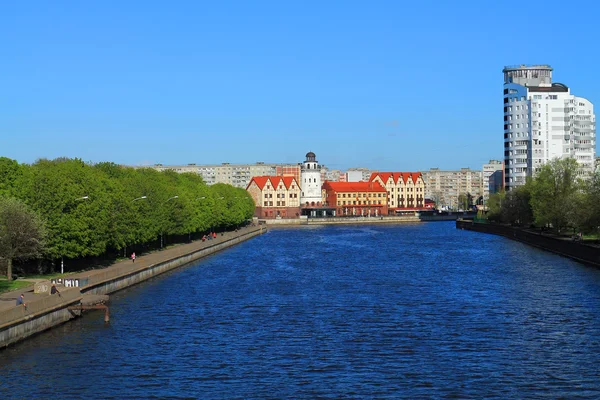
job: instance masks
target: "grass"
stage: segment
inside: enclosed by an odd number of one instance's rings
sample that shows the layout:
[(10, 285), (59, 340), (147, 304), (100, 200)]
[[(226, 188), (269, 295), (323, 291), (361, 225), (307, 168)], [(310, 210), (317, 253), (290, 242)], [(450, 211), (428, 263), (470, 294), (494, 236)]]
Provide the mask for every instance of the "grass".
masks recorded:
[(62, 274), (58, 273), (47, 274), (43, 275), (30, 275), (20, 278), (16, 280), (9, 281), (4, 277), (0, 277), (0, 293), (16, 290), (34, 285), (34, 283), (27, 280), (32, 279), (44, 279), (49, 280), (56, 277), (65, 276), (69, 274)]
[(0, 278), (0, 293), (2, 293), (26, 287), (32, 286), (33, 284), (34, 283), (30, 282), (22, 280), (15, 280), (9, 281), (4, 278)]

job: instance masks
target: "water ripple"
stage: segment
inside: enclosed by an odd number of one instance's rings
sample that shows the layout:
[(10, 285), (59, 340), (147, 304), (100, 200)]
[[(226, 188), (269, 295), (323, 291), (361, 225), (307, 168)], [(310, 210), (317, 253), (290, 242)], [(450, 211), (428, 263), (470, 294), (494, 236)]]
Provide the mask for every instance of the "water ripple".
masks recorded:
[(345, 226), (272, 230), (267, 234), (184, 268), (111, 296), (111, 325), (103, 326), (101, 313), (94, 313), (0, 352), (1, 398), (201, 398), (206, 399), (357, 398), (445, 398), (449, 399), (512, 398), (600, 399), (600, 271), (502, 238), (456, 230), (452, 222), (399, 226)]

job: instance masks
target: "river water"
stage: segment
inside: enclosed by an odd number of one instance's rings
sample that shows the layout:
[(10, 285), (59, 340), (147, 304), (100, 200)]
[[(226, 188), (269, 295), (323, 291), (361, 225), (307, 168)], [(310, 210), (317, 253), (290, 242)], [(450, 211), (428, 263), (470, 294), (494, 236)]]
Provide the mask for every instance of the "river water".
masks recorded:
[(501, 237), (454, 229), (454, 222), (385, 226), (336, 226), (277, 229), (218, 254), (111, 296), (111, 323), (105, 327), (102, 312), (90, 314), (0, 352), (0, 398), (216, 398), (360, 398), (568, 398), (600, 399), (600, 271)]

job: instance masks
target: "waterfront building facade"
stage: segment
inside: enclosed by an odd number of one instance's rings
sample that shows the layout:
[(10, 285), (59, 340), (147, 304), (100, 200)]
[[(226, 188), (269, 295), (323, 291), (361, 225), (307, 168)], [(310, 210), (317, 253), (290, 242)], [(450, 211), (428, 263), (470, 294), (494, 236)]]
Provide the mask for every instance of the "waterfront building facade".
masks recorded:
[(378, 182), (330, 182), (328, 181), (323, 184), (323, 189), (325, 201), (325, 205), (330, 208), (334, 209), (333, 216), (355, 216), (374, 217), (388, 215), (387, 198), (387, 193), (385, 188)]
[(298, 181), (292, 176), (280, 177), (282, 176), (259, 176), (252, 177), (246, 189), (254, 201), (256, 206), (255, 211), (255, 216), (261, 218), (297, 218), (300, 214), (300, 198), (301, 190)]
[(421, 210), (425, 208), (425, 184), (421, 172), (373, 172), (369, 178), (369, 182), (378, 182), (386, 189), (388, 210), (392, 214), (410, 211)]
[(582, 97), (574, 96), (566, 85), (552, 82), (552, 68), (548, 65), (520, 65), (503, 68), (504, 80), (504, 151), (505, 189), (509, 190), (525, 183), (527, 177), (532, 177), (545, 162), (557, 158), (574, 158), (579, 164), (584, 175), (593, 172), (594, 167), (596, 132), (594, 108), (590, 101)]
[(438, 168), (432, 168), (428, 171), (422, 171), (423, 179), (425, 183), (425, 197), (434, 201), (437, 208), (444, 209), (459, 209), (459, 197), (461, 194), (466, 195), (471, 195), (475, 201), (482, 195), (482, 171), (471, 170), (468, 168), (462, 168), (459, 170), (441, 170)]
[(321, 207), (323, 202), (322, 191), (322, 178), (321, 169), (314, 153), (310, 152), (306, 154), (306, 158), (301, 167), (301, 177), (300, 181), (301, 189), (301, 207), (305, 208), (314, 207)]

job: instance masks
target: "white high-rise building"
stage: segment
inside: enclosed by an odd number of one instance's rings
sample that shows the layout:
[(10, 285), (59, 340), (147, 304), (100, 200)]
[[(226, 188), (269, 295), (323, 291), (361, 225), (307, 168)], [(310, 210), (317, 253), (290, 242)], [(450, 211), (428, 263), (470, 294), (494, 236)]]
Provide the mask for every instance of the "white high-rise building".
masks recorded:
[(534, 175), (544, 163), (555, 158), (573, 157), (581, 165), (583, 173), (591, 173), (594, 168), (596, 131), (593, 104), (585, 98), (574, 96), (566, 85), (559, 83), (552, 83), (552, 68), (546, 65), (520, 66), (504, 67), (504, 138), (505, 188), (509, 190), (525, 183), (526, 178)]
[(306, 158), (301, 167), (301, 183), (300, 181), (301, 189), (301, 207), (305, 207), (322, 206), (322, 191), (321, 168), (316, 159), (316, 155), (312, 152), (306, 153)]

